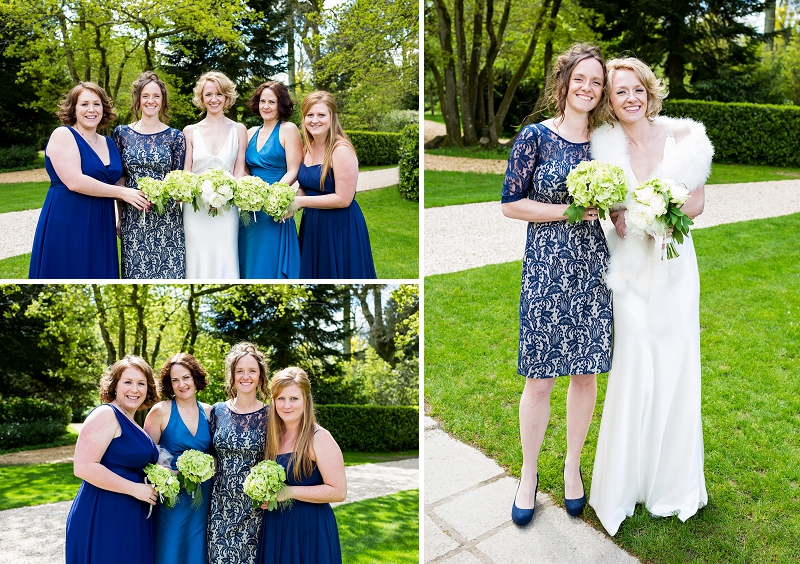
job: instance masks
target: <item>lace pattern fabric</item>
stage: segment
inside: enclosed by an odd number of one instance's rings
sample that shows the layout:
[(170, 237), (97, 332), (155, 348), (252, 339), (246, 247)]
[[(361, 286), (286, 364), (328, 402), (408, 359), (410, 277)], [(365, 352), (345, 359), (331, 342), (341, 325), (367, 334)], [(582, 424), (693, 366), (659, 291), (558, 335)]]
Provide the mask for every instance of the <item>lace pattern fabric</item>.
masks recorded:
[[(518, 373), (526, 377), (546, 378), (575, 374), (598, 374), (609, 370), (611, 347), (611, 293), (602, 281), (609, 257), (604, 233), (598, 221), (569, 224), (565, 221), (529, 223), (522, 271)], [(502, 193), (502, 203), (512, 202), (527, 198), (550, 204), (566, 204), (571, 201), (566, 186), (566, 176), (579, 163), (589, 159), (589, 143), (570, 143), (540, 123), (523, 128), (511, 152)]]

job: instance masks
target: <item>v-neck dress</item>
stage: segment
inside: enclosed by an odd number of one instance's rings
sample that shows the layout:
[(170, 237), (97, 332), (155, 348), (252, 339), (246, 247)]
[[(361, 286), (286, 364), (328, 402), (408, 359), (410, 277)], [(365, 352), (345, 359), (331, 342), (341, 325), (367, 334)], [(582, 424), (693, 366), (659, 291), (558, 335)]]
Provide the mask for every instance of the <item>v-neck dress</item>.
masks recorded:
[[(212, 479), (201, 484), (202, 504), (196, 509), (192, 507), (193, 499), (182, 487), (176, 506), (168, 510), (163, 504), (159, 504), (154, 512), (155, 520), (155, 530), (156, 564), (205, 564), (207, 560), (207, 520), (211, 501)], [(171, 464), (173, 470), (177, 470), (176, 464), (178, 458), (184, 451), (193, 449), (206, 453), (211, 451), (211, 436), (208, 421), (202, 407), (198, 401), (199, 418), (196, 432), (193, 436), (182, 418), (175, 402), (172, 401), (169, 421), (161, 436), (159, 445), (171, 453), (173, 457)]]
[[(294, 217), (278, 223), (264, 211), (259, 211), (247, 227), (239, 226), (239, 259), (240, 277), (244, 279), (293, 279), (299, 277), (300, 267), (300, 250)], [(251, 174), (271, 184), (279, 181), (287, 173), (286, 152), (279, 139), (279, 131), (283, 122), (279, 121), (275, 126), (261, 149), (257, 149), (257, 141), (262, 126), (254, 133), (248, 145), (245, 158)]]
[[(81, 485), (68, 515), (66, 526), (66, 564), (150, 564), (154, 563), (153, 519), (146, 519), (150, 505), (132, 496), (103, 489), (84, 481)], [(155, 445), (148, 435), (114, 406), (107, 404), (113, 409), (121, 429), (121, 434), (110, 442), (99, 463), (109, 470), (130, 481), (144, 483), (144, 465), (157, 462), (158, 452)]]
[[(28, 277), (33, 279), (119, 279), (119, 269), (115, 223), (115, 202), (113, 198), (91, 196), (70, 190), (58, 176), (45, 150), (45, 167), (51, 183), (39, 216), (34, 238)], [(110, 163), (106, 167), (85, 139), (74, 128), (66, 126), (75, 138), (80, 154), (80, 168), (82, 173), (106, 184), (115, 184), (122, 175), (122, 164), (120, 154), (112, 140), (102, 135), (108, 147)]]

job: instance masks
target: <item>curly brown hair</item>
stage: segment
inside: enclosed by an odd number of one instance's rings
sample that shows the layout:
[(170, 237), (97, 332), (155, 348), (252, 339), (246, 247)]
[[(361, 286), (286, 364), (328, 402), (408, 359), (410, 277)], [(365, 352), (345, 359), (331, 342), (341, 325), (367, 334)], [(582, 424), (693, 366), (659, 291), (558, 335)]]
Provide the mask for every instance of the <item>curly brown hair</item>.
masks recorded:
[(159, 87), (162, 97), (162, 102), (159, 111), (160, 119), (166, 124), (169, 120), (169, 109), (168, 94), (166, 85), (158, 76), (154, 71), (144, 71), (132, 84), (131, 111), (137, 120), (140, 119), (141, 101), (141, 94), (143, 89), (147, 84), (154, 83)]
[(257, 392), (264, 398), (269, 398), (269, 373), (268, 364), (265, 355), (258, 348), (255, 344), (248, 342), (240, 342), (233, 346), (227, 355), (225, 360), (226, 368), (226, 390), (228, 397), (232, 399), (236, 397), (235, 378), (235, 372), (237, 364), (241, 359), (248, 355), (252, 356), (257, 362), (259, 366), (259, 379), (257, 387)]
[(73, 126), (77, 123), (76, 109), (78, 98), (84, 90), (89, 90), (98, 95), (101, 101), (103, 109), (103, 114), (97, 128), (102, 129), (117, 117), (113, 107), (113, 102), (103, 88), (92, 82), (80, 82), (75, 86), (59, 104), (56, 115), (64, 125)]
[(172, 385), (171, 378), (171, 370), (173, 366), (178, 365), (185, 367), (191, 373), (197, 392), (205, 389), (209, 384), (206, 371), (197, 359), (190, 354), (186, 353), (178, 353), (167, 360), (160, 370), (159, 375), (159, 380), (161, 395), (161, 399), (173, 399), (175, 395)]
[(100, 397), (103, 402), (108, 403), (112, 402), (116, 396), (116, 388), (123, 371), (128, 368), (134, 368), (140, 371), (146, 378), (148, 390), (144, 401), (138, 409), (145, 409), (151, 407), (159, 401), (157, 389), (152, 369), (146, 361), (139, 356), (128, 355), (113, 364), (104, 374), (99, 383), (100, 393)]
[(260, 117), (260, 111), (259, 104), (261, 95), (265, 89), (269, 89), (276, 95), (278, 103), (278, 115), (279, 119), (285, 121), (289, 119), (294, 112), (294, 103), (286, 86), (280, 82), (274, 81), (270, 81), (262, 84), (257, 87), (246, 104), (253, 114)]

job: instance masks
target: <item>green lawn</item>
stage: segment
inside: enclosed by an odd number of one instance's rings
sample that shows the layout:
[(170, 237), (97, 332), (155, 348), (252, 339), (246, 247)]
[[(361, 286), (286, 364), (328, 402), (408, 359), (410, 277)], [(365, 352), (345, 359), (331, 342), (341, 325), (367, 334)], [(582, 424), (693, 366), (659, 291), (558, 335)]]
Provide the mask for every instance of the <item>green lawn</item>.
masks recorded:
[(417, 564), (419, 560), (419, 490), (408, 490), (391, 495), (338, 506), (334, 510), (336, 517), (342, 549), (342, 561), (351, 564)]
[(74, 498), (80, 485), (81, 480), (73, 475), (73, 466), (70, 462), (69, 463), (45, 464), (23, 466), (0, 466), (0, 510), (70, 500)]
[[(504, 179), (503, 175), (448, 171), (426, 171), (424, 173), (425, 182), (424, 203), (426, 208), (460, 204), (499, 201)], [(713, 164), (711, 174), (707, 184), (728, 184), (750, 182), (783, 180), (800, 178), (800, 169), (750, 165), (724, 164)]]
[(383, 453), (344, 452), (343, 451), (345, 466), (394, 461), (399, 460), (419, 457), (419, 451), (401, 451), (403, 452)]
[(49, 182), (29, 182), (25, 183), (0, 184), (0, 213), (2, 213), (40, 208), (44, 201), (49, 186)]
[[(797, 244), (800, 214), (793, 215), (724, 225), (693, 231), (701, 277), (701, 335), (705, 469), (710, 504), (684, 524), (675, 518), (653, 519), (640, 507), (623, 524), (613, 541), (648, 563), (695, 562), (797, 562), (800, 557), (800, 514), (797, 510), (800, 487), (800, 320), (800, 248)], [(432, 417), (442, 420), (444, 429), (465, 443), (475, 445), (515, 475), (519, 475), (521, 464), (518, 429), (518, 403), (524, 380), (516, 374), (520, 261), (426, 278), (426, 308), (425, 393)], [(557, 503), (563, 498), (562, 462), (565, 452), (565, 399), (568, 380), (559, 380), (553, 392), (550, 423), (540, 458), (540, 488), (552, 494)], [(589, 490), (607, 376), (598, 377), (598, 403), (583, 455), (583, 475)], [(587, 506), (584, 520), (603, 531), (592, 509)]]
[[(357, 195), (357, 200), (364, 214), (368, 229), (378, 278), (385, 279), (417, 279), (419, 270), (419, 204), (404, 199), (400, 195), (397, 185), (390, 187), (362, 192)], [(0, 260), (0, 279), (26, 279), (30, 261), (30, 253)], [(38, 208), (42, 201), (36, 201), (32, 194), (19, 199), (27, 199), (28, 204)], [(5, 186), (30, 186), (39, 182), (15, 185), (0, 185), (0, 195)], [(0, 210), (6, 201), (0, 198)], [(299, 228), (301, 212), (296, 219)], [(29, 207), (20, 209), (33, 209)]]

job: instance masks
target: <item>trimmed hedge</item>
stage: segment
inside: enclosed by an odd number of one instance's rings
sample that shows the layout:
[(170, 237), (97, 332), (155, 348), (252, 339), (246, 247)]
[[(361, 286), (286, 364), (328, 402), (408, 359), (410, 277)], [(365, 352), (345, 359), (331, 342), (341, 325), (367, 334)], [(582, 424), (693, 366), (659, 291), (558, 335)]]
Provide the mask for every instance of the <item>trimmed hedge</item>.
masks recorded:
[(27, 166), (35, 162), (38, 156), (38, 152), (34, 146), (25, 146), (15, 145), (10, 147), (0, 148), (0, 170)]
[(399, 189), (400, 193), (405, 199), (419, 203), (419, 124), (410, 124), (401, 131), (400, 155), (399, 164)]
[(397, 164), (399, 160), (400, 141), (401, 133), (396, 133), (357, 131), (348, 131), (346, 134), (354, 146), (360, 166), (371, 166), (390, 165)]
[(419, 412), (416, 406), (336, 405), (315, 405), (315, 411), (319, 424), (328, 430), (333, 436), (342, 450), (362, 452), (390, 452), (406, 450), (415, 450), (419, 448)]
[(0, 403), (0, 449), (6, 449), (39, 444), (51, 442), (61, 437), (65, 432), (72, 415), (71, 409), (67, 406), (57, 405), (40, 399), (22, 398), (5, 398)]
[(687, 117), (704, 124), (709, 137), (715, 149), (714, 162), (730, 163), (792, 167), (800, 167), (800, 107), (741, 103), (728, 103), (686, 100), (668, 100), (664, 101), (664, 114), (674, 117)]

